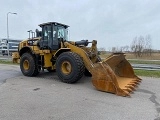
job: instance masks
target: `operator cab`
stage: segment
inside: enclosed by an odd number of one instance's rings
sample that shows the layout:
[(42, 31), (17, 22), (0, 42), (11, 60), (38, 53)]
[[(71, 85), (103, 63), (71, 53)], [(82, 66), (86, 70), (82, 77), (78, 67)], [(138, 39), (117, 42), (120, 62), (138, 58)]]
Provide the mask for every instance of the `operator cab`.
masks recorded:
[(55, 50), (59, 49), (60, 47), (61, 42), (67, 41), (68, 39), (68, 27), (70, 26), (59, 23), (55, 22), (47, 22), (49, 23), (45, 23), (38, 25), (42, 28), (41, 39), (39, 42), (40, 49), (44, 49)]

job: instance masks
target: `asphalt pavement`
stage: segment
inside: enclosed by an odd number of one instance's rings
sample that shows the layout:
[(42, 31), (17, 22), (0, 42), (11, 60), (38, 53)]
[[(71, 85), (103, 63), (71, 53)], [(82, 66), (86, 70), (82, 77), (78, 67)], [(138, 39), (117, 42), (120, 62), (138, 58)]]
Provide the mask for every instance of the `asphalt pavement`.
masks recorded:
[(22, 75), (22, 74), (19, 69), (19, 66), (17, 65), (12, 65), (0, 64), (0, 85), (6, 81), (7, 79), (16, 77), (17, 76)]
[(159, 90), (160, 83), (160, 79), (155, 78), (141, 77), (143, 79), (136, 91), (129, 97), (123, 97), (108, 93), (97, 91), (92, 85), (90, 77), (83, 77), (78, 83), (74, 84), (68, 84), (60, 82), (55, 72), (51, 73), (45, 72), (41, 72), (41, 74), (36, 77), (27, 77), (23, 76), (20, 70), (18, 65), (13, 66), (0, 64), (0, 79), (6, 78), (6, 82), (0, 85), (0, 120), (136, 120), (160, 120), (160, 88)]

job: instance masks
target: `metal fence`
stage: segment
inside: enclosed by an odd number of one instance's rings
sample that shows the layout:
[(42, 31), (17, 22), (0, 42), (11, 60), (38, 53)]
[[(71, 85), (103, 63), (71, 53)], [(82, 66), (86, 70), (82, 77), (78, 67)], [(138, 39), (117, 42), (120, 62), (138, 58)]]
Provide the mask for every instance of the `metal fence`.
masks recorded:
[(135, 69), (148, 70), (160, 70), (160, 65), (152, 64), (131, 64), (134, 70)]

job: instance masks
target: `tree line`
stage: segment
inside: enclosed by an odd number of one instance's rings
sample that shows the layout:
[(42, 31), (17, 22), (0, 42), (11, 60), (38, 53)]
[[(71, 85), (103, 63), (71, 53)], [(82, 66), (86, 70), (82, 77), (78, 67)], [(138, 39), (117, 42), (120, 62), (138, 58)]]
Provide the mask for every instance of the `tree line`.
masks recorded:
[(130, 48), (131, 46), (131, 50), (135, 55), (137, 57), (142, 57), (143, 55), (150, 56), (151, 56), (152, 52), (151, 43), (151, 36), (149, 35), (144, 36), (146, 37), (143, 36), (135, 37), (132, 42)]
[[(110, 51), (114, 53), (117, 52), (130, 52), (135, 53), (133, 54), (137, 57), (147, 56), (151, 56), (152, 54), (152, 47), (151, 42), (152, 40), (150, 35), (149, 34), (145, 36), (142, 36), (142, 35), (134, 37), (132, 42), (131, 42), (130, 46), (128, 45), (123, 46), (119, 47), (112, 47), (112, 49)], [(99, 48), (99, 51), (102, 51), (103, 54), (106, 50), (105, 49), (105, 48)]]

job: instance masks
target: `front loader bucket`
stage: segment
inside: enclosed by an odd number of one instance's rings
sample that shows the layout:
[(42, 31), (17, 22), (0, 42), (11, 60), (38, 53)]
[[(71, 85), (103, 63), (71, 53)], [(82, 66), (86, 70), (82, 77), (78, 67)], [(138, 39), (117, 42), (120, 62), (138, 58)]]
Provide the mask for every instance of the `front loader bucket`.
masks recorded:
[(139, 83), (141, 80), (141, 79), (137, 77), (134, 73), (133, 69), (129, 62), (125, 59), (125, 55), (123, 54), (114, 54), (105, 59), (104, 61), (100, 62), (94, 64), (94, 69), (92, 72), (92, 82), (95, 87), (99, 90), (107, 92), (109, 92), (122, 96), (129, 96), (131, 91), (135, 90), (135, 88)]

